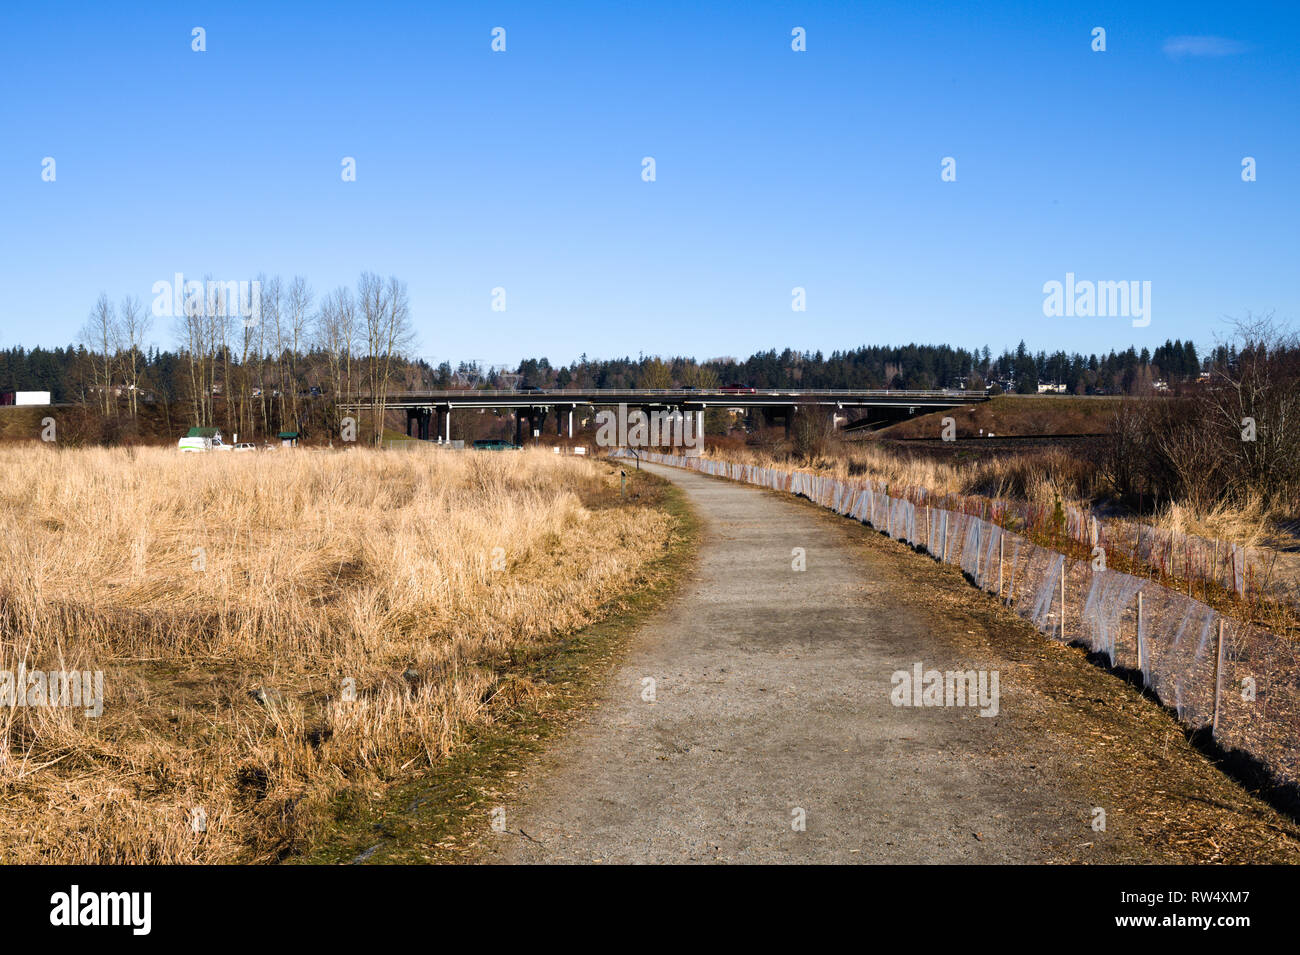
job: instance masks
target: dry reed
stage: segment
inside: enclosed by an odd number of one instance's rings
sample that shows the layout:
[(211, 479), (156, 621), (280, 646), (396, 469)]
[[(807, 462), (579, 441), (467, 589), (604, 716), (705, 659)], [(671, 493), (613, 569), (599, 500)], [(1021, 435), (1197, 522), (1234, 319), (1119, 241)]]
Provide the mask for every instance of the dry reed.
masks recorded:
[(2, 861), (103, 863), (266, 861), (303, 848), (328, 824), (329, 806), (345, 788), (365, 794), (448, 755), (469, 726), (492, 721), (502, 708), (543, 691), (513, 671), (564, 634), (593, 620), (634, 585), (672, 534), (670, 518), (655, 508), (621, 502), (616, 478), (599, 462), (540, 453), (383, 453), (370, 451), (184, 455), (168, 450), (62, 450), (27, 446), (1, 450), (0, 669), (80, 669), (104, 671), (104, 713), (97, 720), (74, 708), (0, 708)]

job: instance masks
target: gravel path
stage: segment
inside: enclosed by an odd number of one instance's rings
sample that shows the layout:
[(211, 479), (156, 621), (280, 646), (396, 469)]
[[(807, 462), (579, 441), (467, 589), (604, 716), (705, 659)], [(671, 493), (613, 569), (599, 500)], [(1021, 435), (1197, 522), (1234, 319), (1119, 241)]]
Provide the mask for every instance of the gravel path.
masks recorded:
[[(1276, 844), (1278, 827), (1295, 829), (1221, 775), (1175, 731), (1166, 714), (1071, 649), (1057, 647), (972, 590), (966, 595), (957, 575), (873, 533), (781, 495), (676, 469), (645, 466), (679, 485), (703, 521), (703, 539), (697, 571), (671, 606), (644, 626), (597, 706), (515, 785), (505, 801), (505, 832), (484, 831), (476, 857), (487, 862), (885, 862), (1188, 861), (1200, 831), (1221, 833), (1226, 823)], [(892, 675), (919, 663), (927, 669), (999, 671), (1000, 699), (996, 717), (957, 706), (911, 707), (891, 704)], [(1144, 789), (1152, 772), (1176, 775), (1158, 782), (1181, 795), (1164, 802)], [(1044, 664), (1069, 680), (1048, 690), (1031, 685)], [(1134, 766), (1125, 751), (1149, 751), (1158, 768)], [(1298, 842), (1282, 837), (1282, 859), (1295, 859)], [(1098, 806), (1109, 811), (1105, 832), (1092, 828)], [(802, 548), (807, 569), (794, 571), (795, 549)], [(1165, 841), (1192, 844), (1165, 851)]]

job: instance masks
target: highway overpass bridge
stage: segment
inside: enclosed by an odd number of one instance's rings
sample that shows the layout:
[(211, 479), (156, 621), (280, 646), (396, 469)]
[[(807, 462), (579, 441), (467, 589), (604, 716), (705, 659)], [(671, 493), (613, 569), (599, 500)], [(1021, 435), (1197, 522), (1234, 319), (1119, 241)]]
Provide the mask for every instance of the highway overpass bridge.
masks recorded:
[[(987, 401), (986, 394), (955, 389), (924, 391), (890, 390), (677, 389), (493, 390), (413, 391), (390, 393), (385, 403), (387, 409), (407, 412), (407, 434), (425, 440), (451, 440), (452, 410), (488, 409), (513, 411), (516, 419), (516, 444), (526, 419), (529, 433), (544, 428), (547, 417), (554, 412), (555, 434), (564, 435), (566, 419), (569, 438), (573, 436), (575, 412), (581, 409), (607, 408), (622, 405), (646, 411), (700, 412), (710, 408), (761, 409), (767, 421), (783, 420), (788, 431), (793, 415), (801, 409), (856, 413), (860, 416), (855, 426), (883, 426), (915, 415)], [(368, 395), (355, 395), (340, 403), (343, 411), (363, 411), (375, 407)]]

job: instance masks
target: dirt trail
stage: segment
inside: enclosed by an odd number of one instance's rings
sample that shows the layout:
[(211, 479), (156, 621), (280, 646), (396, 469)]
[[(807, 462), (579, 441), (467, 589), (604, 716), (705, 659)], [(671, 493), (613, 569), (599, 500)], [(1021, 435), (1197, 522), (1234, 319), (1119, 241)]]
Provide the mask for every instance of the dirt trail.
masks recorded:
[[(647, 466), (680, 486), (703, 520), (703, 540), (697, 573), (672, 606), (645, 626), (598, 704), (547, 756), (521, 777), (503, 801), (506, 832), (484, 831), (474, 857), (487, 862), (1155, 862), (1300, 860), (1297, 827), (1243, 791), (1189, 746), (1171, 718), (1118, 679), (1090, 665), (1079, 651), (1056, 646), (945, 568), (866, 528), (778, 494), (675, 469)], [(927, 669), (999, 671), (1000, 701), (996, 717), (963, 707), (908, 707), (891, 705), (891, 675), (919, 663)], [(793, 570), (794, 548), (803, 548), (806, 571)], [(1097, 808), (1107, 811), (1105, 831), (1093, 829)]]

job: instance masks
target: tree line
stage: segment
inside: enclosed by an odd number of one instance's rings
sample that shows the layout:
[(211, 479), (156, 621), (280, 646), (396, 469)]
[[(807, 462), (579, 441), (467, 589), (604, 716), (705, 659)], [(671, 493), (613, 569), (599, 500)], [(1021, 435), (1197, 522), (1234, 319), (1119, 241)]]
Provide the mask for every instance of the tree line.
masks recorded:
[(1235, 360), (1235, 346), (1219, 346), (1201, 359), (1193, 341), (1171, 340), (1151, 351), (1145, 348), (1097, 354), (1030, 352), (1024, 342), (995, 356), (987, 346), (968, 349), (946, 345), (867, 346), (829, 353), (772, 349), (738, 359), (646, 356), (579, 360), (555, 366), (546, 358), (526, 358), (514, 367), (484, 367), (474, 362), (430, 364), (405, 354), (413, 340), (409, 302), (403, 282), (365, 273), (354, 290), (344, 285), (317, 301), (304, 278), (261, 280), (258, 322), (227, 315), (222, 291), (212, 307), (181, 316), (176, 330), (179, 346), (171, 351), (145, 344), (152, 318), (130, 297), (115, 306), (104, 294), (95, 305), (79, 343), (65, 347), (0, 350), (0, 390), (49, 390), (55, 403), (76, 402), (98, 407), (104, 415), (139, 415), (140, 402), (167, 402), (195, 425), (220, 425), (252, 435), (327, 426), (339, 396), (359, 392), (372, 396), (378, 411), (394, 387), (449, 389), (536, 386), (551, 389), (712, 387), (734, 383), (763, 388), (981, 388), (990, 383), (1024, 393), (1036, 393), (1039, 383), (1061, 384), (1075, 394), (1141, 394), (1163, 379), (1172, 385), (1201, 375), (1213, 363)]
[(259, 277), (248, 284), (256, 291), (256, 307), (248, 315), (232, 302), (232, 283), (199, 282), (204, 293), (187, 298), (173, 321), (177, 347), (164, 351), (146, 343), (157, 316), (132, 295), (116, 303), (102, 293), (91, 311), (76, 344), (54, 349), (12, 347), (0, 352), (0, 390), (49, 390), (54, 403), (75, 403), (94, 411), (116, 436), (142, 432), (140, 418), (162, 409), (168, 430), (181, 425), (222, 428), (226, 433), (257, 438), (284, 432), (338, 431), (342, 398), (360, 392), (368, 398), (370, 438), (380, 437), (389, 393), (396, 386), (428, 384), (430, 370), (402, 357), (414, 341), (407, 287), (400, 279), (364, 272), (355, 287), (341, 286), (319, 298), (305, 278)]
[(591, 360), (585, 355), (567, 366), (554, 366), (545, 358), (523, 360), (516, 369), (484, 371), (473, 365), (441, 365), (434, 374), (438, 388), (479, 381), (491, 386), (514, 382), (548, 388), (635, 388), (708, 387), (735, 383), (758, 388), (823, 389), (895, 389), (984, 388), (986, 384), (1022, 393), (1036, 394), (1040, 383), (1060, 384), (1071, 394), (1139, 394), (1148, 392), (1161, 380), (1171, 386), (1202, 375), (1206, 367), (1193, 342), (1179, 339), (1150, 350), (1130, 348), (1105, 354), (1030, 353), (1024, 342), (995, 356), (987, 346), (966, 349), (949, 345), (866, 346), (824, 355), (821, 351), (771, 350), (756, 353), (743, 360), (722, 357), (698, 362), (695, 358), (646, 356)]

